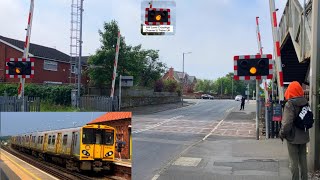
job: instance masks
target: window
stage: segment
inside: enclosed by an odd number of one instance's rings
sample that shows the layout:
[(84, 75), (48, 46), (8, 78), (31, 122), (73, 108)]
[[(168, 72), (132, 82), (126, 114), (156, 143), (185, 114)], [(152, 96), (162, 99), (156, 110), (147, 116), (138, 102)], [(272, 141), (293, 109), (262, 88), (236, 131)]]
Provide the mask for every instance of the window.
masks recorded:
[(75, 66), (77, 65), (72, 65), (71, 68), (71, 73), (73, 73), (77, 74), (77, 69), (79, 69)]
[(49, 135), (48, 145), (49, 144), (51, 143), (51, 135)]
[(41, 136), (41, 140), (40, 141), (42, 145), (43, 142), (43, 136)]
[(37, 143), (40, 144), (40, 136), (38, 136), (38, 138)]
[(109, 145), (114, 143), (114, 131), (111, 130), (97, 129), (84, 128), (83, 131), (82, 143), (85, 144), (109, 144)]
[(67, 143), (67, 139), (68, 135), (64, 135), (63, 138), (63, 145), (66, 145)]
[(45, 60), (44, 63), (44, 68), (43, 66), (44, 70), (57, 71), (58, 71), (58, 62), (50, 61)]
[(53, 135), (52, 138), (52, 144), (55, 145), (55, 135)]

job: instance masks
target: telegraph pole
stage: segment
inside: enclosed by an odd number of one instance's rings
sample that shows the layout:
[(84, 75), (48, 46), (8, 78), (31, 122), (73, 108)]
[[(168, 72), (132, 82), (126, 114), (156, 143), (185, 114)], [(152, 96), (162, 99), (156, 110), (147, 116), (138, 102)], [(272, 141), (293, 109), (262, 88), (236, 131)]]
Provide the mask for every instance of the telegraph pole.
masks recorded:
[(311, 172), (319, 169), (320, 167), (319, 162), (320, 158), (319, 153), (319, 143), (320, 145), (319, 136), (319, 111), (318, 107), (319, 101), (319, 95), (318, 91), (319, 87), (319, 77), (320, 67), (319, 63), (320, 59), (320, 53), (318, 53), (320, 48), (320, 14), (319, 10), (320, 8), (320, 4), (318, 0), (313, 0), (312, 9), (312, 40), (311, 49), (310, 72), (310, 95), (309, 93), (311, 107), (314, 114), (314, 126), (310, 130), (310, 139), (308, 157), (308, 167)]

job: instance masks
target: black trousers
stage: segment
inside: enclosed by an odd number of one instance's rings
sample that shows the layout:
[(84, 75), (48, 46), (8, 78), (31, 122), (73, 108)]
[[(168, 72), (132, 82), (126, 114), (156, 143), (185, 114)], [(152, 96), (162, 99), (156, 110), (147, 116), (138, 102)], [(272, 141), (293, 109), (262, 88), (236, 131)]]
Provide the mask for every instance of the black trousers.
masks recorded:
[(242, 103), (241, 102), (241, 106), (240, 110), (244, 110), (244, 105), (246, 104)]

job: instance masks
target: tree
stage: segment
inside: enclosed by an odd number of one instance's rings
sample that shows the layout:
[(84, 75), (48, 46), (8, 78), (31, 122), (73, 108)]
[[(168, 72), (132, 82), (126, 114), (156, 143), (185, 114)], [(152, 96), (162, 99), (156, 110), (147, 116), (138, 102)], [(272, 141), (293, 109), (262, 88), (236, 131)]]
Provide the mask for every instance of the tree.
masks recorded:
[[(121, 35), (120, 40), (120, 45), (117, 69), (117, 73), (126, 76), (134, 76), (134, 84), (144, 86), (153, 87), (156, 80), (158, 80), (161, 76), (161, 74), (165, 72), (166, 66), (165, 64), (159, 61), (159, 57), (158, 50), (144, 50), (141, 45), (134, 46), (126, 45), (124, 36)], [(104, 23), (103, 30), (99, 30), (101, 46), (96, 52), (96, 53), (89, 58), (88, 63), (90, 65), (94, 68), (89, 68), (88, 72), (90, 79), (90, 84), (102, 88), (102, 87), (111, 86), (114, 65), (115, 51), (115, 47), (117, 40), (117, 34), (120, 30), (117, 22), (113, 20), (109, 23)]]

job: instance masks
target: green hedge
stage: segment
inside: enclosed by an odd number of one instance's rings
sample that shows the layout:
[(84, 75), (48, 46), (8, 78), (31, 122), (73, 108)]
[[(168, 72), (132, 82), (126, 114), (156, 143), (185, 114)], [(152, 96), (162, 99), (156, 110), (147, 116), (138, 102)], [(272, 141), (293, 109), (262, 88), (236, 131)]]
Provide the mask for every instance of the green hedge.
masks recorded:
[[(46, 85), (42, 85), (26, 84), (25, 89), (25, 96), (31, 96), (40, 97), (42, 101), (44, 101), (58, 105), (71, 105), (71, 91), (74, 87), (67, 85), (49, 85), (51, 86)], [(6, 92), (8, 96), (17, 96), (18, 84), (0, 84), (0, 96), (3, 96)]]

